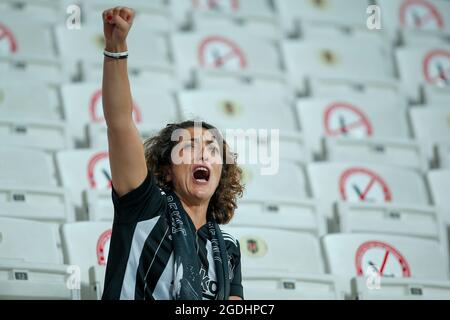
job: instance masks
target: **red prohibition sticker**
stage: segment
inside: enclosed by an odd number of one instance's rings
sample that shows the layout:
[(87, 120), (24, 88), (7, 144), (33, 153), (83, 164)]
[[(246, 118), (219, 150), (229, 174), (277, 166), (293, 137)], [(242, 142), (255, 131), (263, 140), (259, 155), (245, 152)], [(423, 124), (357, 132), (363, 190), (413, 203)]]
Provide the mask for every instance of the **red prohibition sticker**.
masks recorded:
[(243, 52), (236, 43), (226, 38), (219, 36), (212, 36), (204, 39), (199, 46), (198, 55), (201, 66), (215, 69), (238, 70), (244, 69), (247, 65), (247, 61)]
[(105, 265), (107, 260), (107, 255), (109, 251), (110, 237), (111, 239), (112, 230), (110, 229), (101, 234), (97, 242), (97, 244), (96, 248), (98, 265)]
[(356, 252), (355, 263), (357, 274), (359, 276), (365, 275), (370, 270), (381, 276), (390, 277), (411, 277), (411, 272), (407, 261), (399, 251), (394, 247), (384, 242), (378, 241), (367, 241), (360, 245)]
[(359, 202), (389, 202), (392, 200), (392, 196), (388, 186), (384, 179), (374, 172), (365, 168), (351, 168), (344, 171), (339, 180), (339, 189), (342, 199), (346, 201)]
[(423, 30), (438, 30), (444, 28), (444, 21), (440, 13), (436, 7), (431, 3), (425, 0), (407, 0), (402, 3), (399, 11), (400, 17), (400, 22), (402, 26), (412, 28)]
[[(103, 113), (102, 96), (102, 90), (100, 89), (95, 91), (90, 100), (89, 106), (89, 110), (90, 120), (95, 123), (101, 123), (105, 121)], [(132, 107), (132, 114), (133, 118), (136, 123), (142, 123), (142, 113), (137, 105), (133, 100)]]
[(437, 49), (429, 52), (425, 57), (423, 61), (423, 71), (425, 79), (428, 83), (436, 85), (442, 87), (450, 85), (450, 51), (441, 49)]
[(348, 103), (336, 102), (326, 108), (324, 115), (324, 125), (326, 136), (346, 136), (358, 138), (365, 138), (373, 135), (373, 131), (372, 126), (367, 116), (357, 107)]
[(192, 0), (192, 5), (193, 3), (194, 8), (207, 11), (215, 11), (225, 13), (231, 13), (235, 12), (239, 10), (240, 6), (239, 0)]
[(88, 178), (89, 184), (92, 189), (107, 188), (112, 188), (112, 183), (110, 171), (108, 152), (99, 152), (90, 159), (88, 163)]
[(7, 54), (16, 53), (18, 49), (17, 41), (16, 40), (12, 32), (8, 27), (3, 24), (0, 23), (0, 53), (3, 54)]

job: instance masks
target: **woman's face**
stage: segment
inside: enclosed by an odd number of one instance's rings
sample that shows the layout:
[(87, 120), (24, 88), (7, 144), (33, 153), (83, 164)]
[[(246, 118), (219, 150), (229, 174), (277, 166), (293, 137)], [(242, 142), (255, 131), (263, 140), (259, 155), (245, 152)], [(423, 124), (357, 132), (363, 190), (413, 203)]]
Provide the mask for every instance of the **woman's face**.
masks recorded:
[(215, 139), (213, 131), (210, 131), (204, 128), (193, 128), (182, 129), (180, 142), (172, 149), (172, 163), (169, 171), (168, 180), (172, 182), (176, 193), (186, 201), (196, 204), (208, 202), (214, 193), (219, 183), (221, 177), (222, 167), (221, 144)]

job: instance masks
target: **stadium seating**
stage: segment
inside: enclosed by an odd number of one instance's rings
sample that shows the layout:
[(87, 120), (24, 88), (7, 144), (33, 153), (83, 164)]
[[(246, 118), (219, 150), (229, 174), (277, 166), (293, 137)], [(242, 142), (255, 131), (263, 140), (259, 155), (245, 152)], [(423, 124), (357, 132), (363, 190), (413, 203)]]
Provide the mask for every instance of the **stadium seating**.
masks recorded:
[(89, 269), (94, 266), (102, 266), (106, 265), (109, 248), (109, 244), (111, 236), (111, 230), (112, 224), (109, 222), (79, 222), (63, 225), (61, 231), (63, 243), (65, 262), (71, 265), (75, 265), (79, 267), (81, 272), (81, 292), (82, 298), (88, 297), (92, 297), (93, 294), (89, 285)]
[(342, 163), (313, 163), (307, 166), (307, 172), (311, 186), (312, 195), (320, 200), (324, 205), (328, 203), (328, 208), (326, 212), (331, 219), (332, 215), (332, 207), (334, 202), (340, 200), (359, 203), (391, 203), (421, 205), (425, 205), (429, 203), (427, 192), (423, 178), (419, 173), (413, 170), (406, 169), (390, 166), (356, 163)]
[(367, 280), (362, 277), (356, 277), (352, 279), (352, 287), (353, 297), (363, 300), (446, 300), (450, 299), (450, 282), (446, 281), (413, 279), (397, 278), (381, 278), (379, 288), (369, 288), (367, 285)]
[(295, 273), (287, 273), (285, 272), (268, 276), (254, 271), (245, 273), (242, 282), (244, 289), (244, 295), (246, 300), (263, 300), (270, 297), (275, 300), (311, 300), (315, 299), (320, 300), (339, 300), (344, 298), (340, 283), (335, 276), (327, 275), (311, 275)]
[(240, 242), (244, 299), (273, 299), (450, 300), (450, 206), (447, 199), (450, 187), (450, 0), (128, 0), (0, 0), (0, 299), (102, 299), (114, 210), (112, 200), (107, 127), (103, 116), (102, 93), (104, 35), (101, 14), (105, 9), (124, 4), (137, 12), (127, 40), (129, 55), (127, 62), (133, 102), (133, 119), (143, 142), (168, 124), (190, 119), (203, 120), (219, 128), (242, 170), (243, 197), (238, 199), (234, 217), (223, 229)]
[(423, 0), (419, 1), (411, 0), (378, 0), (376, 1), (383, 13), (385, 28), (392, 36), (396, 36), (396, 31), (403, 29), (418, 31), (426, 31), (430, 34), (437, 33), (441, 33), (449, 34), (450, 32), (449, 24), (450, 20), (450, 6), (447, 1), (437, 0)]
[[(84, 83), (82, 84), (72, 84), (63, 86), (61, 90), (63, 101), (64, 113), (70, 127), (71, 134), (74, 140), (79, 142), (86, 141), (86, 125), (90, 123), (105, 123), (103, 112), (102, 95), (101, 86), (94, 84)], [(135, 86), (133, 89), (133, 119), (136, 124), (148, 124), (156, 126), (162, 123), (166, 124), (175, 122), (177, 119), (177, 111), (174, 98), (167, 92), (155, 91), (151, 92), (146, 87)], [(154, 101), (158, 101), (157, 106)]]
[(0, 299), (3, 300), (7, 299), (18, 300), (30, 299), (35, 300), (80, 300), (80, 291), (77, 285), (77, 270), (67, 265), (61, 265), (23, 262), (19, 260), (9, 260), (0, 259), (0, 273), (1, 277), (0, 284)]
[[(307, 140), (312, 145), (315, 152), (320, 153), (321, 149), (321, 138), (325, 136), (332, 137), (352, 137), (361, 139), (374, 137), (375, 138), (387, 138), (391, 137), (407, 139), (410, 135), (407, 120), (406, 111), (399, 102), (396, 103), (380, 105), (375, 101), (369, 100), (362, 97), (348, 95), (346, 98), (337, 96), (328, 98), (311, 98), (299, 99), (297, 103), (297, 114), (301, 129)], [(386, 118), (386, 113), (391, 116)]]
[(369, 163), (374, 163), (390, 165), (395, 165), (425, 171), (428, 167), (428, 163), (426, 154), (421, 145), (415, 141), (398, 139), (375, 139), (377, 138), (364, 139), (336, 137), (327, 137), (324, 141), (324, 151), (326, 160), (335, 162), (344, 161), (355, 161)]
[[(200, 91), (194, 92), (183, 92), (178, 95), (179, 102), (184, 119), (192, 119), (194, 118), (207, 119), (216, 125), (218, 129), (251, 129), (249, 128), (262, 129), (283, 128), (284, 131), (296, 131), (297, 127), (293, 115), (293, 111), (289, 104), (288, 98), (283, 94), (278, 92), (263, 94), (254, 91), (242, 92), (222, 91), (211, 91), (204, 92)], [(269, 112), (272, 108), (276, 108), (281, 111), (276, 114)]]
[(450, 186), (450, 170), (430, 170), (427, 175), (427, 179), (433, 201), (433, 202), (440, 210), (442, 215), (441, 217), (444, 222), (448, 225), (450, 225), (450, 206), (448, 201), (447, 192)]
[[(241, 34), (237, 35), (227, 31), (217, 32), (206, 32), (204, 29), (202, 32), (190, 33), (175, 33), (170, 38), (175, 62), (179, 74), (185, 84), (193, 83), (192, 72), (195, 68), (216, 69), (236, 72), (243, 71), (247, 71), (253, 74), (259, 74), (278, 75), (281, 71), (281, 63), (279, 53), (275, 44), (271, 41), (263, 37), (259, 37), (249, 34)], [(266, 53), (263, 55), (259, 54), (262, 52)]]
[[(251, 271), (254, 270), (268, 276), (282, 272), (294, 272), (314, 274), (320, 274), (324, 273), (324, 269), (323, 260), (318, 237), (309, 232), (298, 232), (268, 228), (228, 226), (223, 228), (227, 232), (233, 235), (240, 242), (242, 271), (245, 276), (247, 270)], [(298, 244), (298, 246), (286, 246), (286, 243)]]
[[(0, 117), (19, 117), (23, 119), (28, 118), (35, 119), (57, 120), (61, 119), (61, 114), (58, 105), (56, 91), (41, 84), (37, 83), (28, 85), (25, 91), (22, 85), (17, 83), (12, 84), (4, 80), (0, 84)], [(35, 107), (39, 104), (39, 108)]]
[(61, 242), (59, 232), (56, 224), (45, 223), (41, 222), (30, 221), (22, 219), (0, 218), (0, 233), (1, 237), (0, 248), (0, 257), (4, 259), (19, 260), (32, 263), (53, 264), (63, 264), (63, 257), (61, 249)]
[[(42, 151), (25, 148), (1, 146), (0, 151), (0, 157), (2, 160), (0, 168), (0, 183), (14, 185), (24, 185), (28, 187), (32, 186), (45, 187), (57, 187), (56, 169), (52, 161), (52, 157)], [(30, 166), (30, 160), (32, 160), (32, 166)]]
[(439, 46), (435, 45), (431, 46), (401, 47), (396, 50), (396, 58), (400, 79), (404, 89), (412, 101), (419, 102), (423, 100), (421, 93), (425, 84), (440, 87), (448, 87), (448, 71), (450, 60), (450, 46), (447, 44), (440, 44)]
[(104, 149), (78, 149), (76, 150), (64, 151), (58, 152), (56, 156), (59, 176), (64, 187), (69, 190), (71, 199), (71, 204), (79, 208), (83, 207), (82, 194), (85, 189), (111, 189), (111, 177), (108, 154)]
[(325, 253), (325, 258), (327, 269), (331, 274), (355, 276), (369, 275), (374, 270), (383, 277), (416, 278), (443, 280), (448, 280), (448, 268), (447, 253), (444, 248), (439, 242), (411, 237), (363, 233), (361, 234), (334, 234), (325, 236), (322, 242)]
[(393, 78), (394, 72), (392, 65), (389, 61), (391, 58), (385, 47), (378, 44), (369, 42), (365, 43), (366, 49), (366, 54), (362, 55), (358, 54), (359, 41), (352, 39), (343, 39), (338, 42), (331, 42), (324, 39), (315, 39), (311, 41), (288, 40), (282, 41), (282, 49), (286, 71), (292, 84), (297, 91), (303, 95), (306, 91), (306, 78), (312, 75), (317, 76), (334, 76), (344, 78), (348, 75), (360, 77), (364, 79), (377, 78)]

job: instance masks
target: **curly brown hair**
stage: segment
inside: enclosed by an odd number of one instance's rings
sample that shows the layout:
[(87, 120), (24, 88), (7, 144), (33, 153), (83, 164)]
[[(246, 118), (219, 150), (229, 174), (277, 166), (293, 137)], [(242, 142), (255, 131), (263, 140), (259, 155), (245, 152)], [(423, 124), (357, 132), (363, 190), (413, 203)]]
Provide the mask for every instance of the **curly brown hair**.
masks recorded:
[(221, 152), (223, 163), (220, 181), (209, 203), (207, 213), (207, 219), (213, 219), (220, 224), (227, 224), (232, 218), (237, 207), (237, 198), (242, 196), (244, 187), (241, 182), (242, 172), (241, 168), (236, 163), (236, 154), (232, 153), (228, 145), (219, 132), (214, 126), (203, 121), (188, 120), (180, 123), (170, 124), (161, 130), (158, 134), (147, 139), (144, 143), (145, 155), (147, 167), (154, 175), (157, 183), (159, 187), (173, 189), (173, 184), (166, 179), (169, 167), (172, 163), (171, 158), (171, 153), (173, 148), (179, 142), (172, 139), (172, 135), (175, 130), (192, 128), (197, 124), (201, 123), (202, 128), (214, 131), (214, 137), (219, 137), (223, 143)]

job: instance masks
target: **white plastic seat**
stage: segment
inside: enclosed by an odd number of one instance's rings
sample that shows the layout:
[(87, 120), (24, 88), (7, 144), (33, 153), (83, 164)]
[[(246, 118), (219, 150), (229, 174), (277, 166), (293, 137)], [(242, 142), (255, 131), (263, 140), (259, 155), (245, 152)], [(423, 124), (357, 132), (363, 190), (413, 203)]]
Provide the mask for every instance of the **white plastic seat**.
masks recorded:
[(254, 19), (250, 16), (232, 17), (226, 15), (224, 16), (213, 14), (207, 14), (200, 12), (194, 12), (192, 15), (192, 27), (193, 31), (209, 30), (212, 31), (224, 31), (236, 33), (253, 34), (257, 36), (267, 37), (268, 39), (277, 40), (283, 38), (282, 30), (277, 20), (272, 18), (264, 19)]
[(204, 16), (211, 16), (216, 19), (221, 18), (235, 18), (261, 20), (274, 19), (274, 13), (271, 8), (269, 0), (220, 0), (211, 2), (207, 0), (195, 0), (193, 1), (172, 2), (172, 11), (179, 25), (184, 26), (188, 25), (191, 22), (189, 17), (195, 14), (198, 14)]
[(415, 138), (422, 142), (436, 143), (437, 142), (450, 142), (450, 109), (448, 106), (434, 107), (423, 106), (425, 107), (410, 108), (410, 115)]
[(6, 218), (0, 217), (0, 234), (1, 238), (0, 247), (0, 259), (6, 259), (19, 260), (32, 263), (59, 264), (63, 264), (63, 257), (61, 249), (61, 243), (57, 225), (55, 224), (18, 219)]
[(427, 85), (427, 84), (423, 86), (424, 88), (424, 99), (426, 104), (430, 106), (438, 105), (448, 105), (450, 102), (450, 89), (449, 91), (447, 87), (440, 87), (432, 85)]
[(424, 171), (428, 168), (427, 158), (424, 151), (419, 143), (410, 140), (398, 139), (380, 139), (372, 138), (368, 139), (346, 138), (337, 138), (327, 137), (324, 141), (324, 145), (325, 159), (330, 162), (349, 161), (357, 161), (363, 163), (375, 163), (387, 165), (394, 165)]
[[(334, 42), (316, 39), (311, 41), (286, 40), (282, 42), (282, 49), (285, 66), (289, 77), (292, 84), (299, 92), (304, 94), (306, 90), (305, 82), (308, 77), (313, 75), (322, 77), (327, 76), (341, 77), (344, 78), (348, 75), (352, 77), (359, 77), (363, 79), (378, 78), (393, 78), (394, 72), (393, 72), (390, 54), (385, 46), (381, 46), (377, 43), (364, 42), (364, 47), (359, 40), (342, 40)], [(361, 54), (361, 50), (364, 50), (364, 54)]]
[(434, 205), (438, 206), (441, 211), (441, 217), (444, 222), (448, 225), (450, 225), (450, 205), (448, 201), (448, 190), (450, 190), (450, 170), (433, 170), (429, 171), (427, 175), (427, 179), (430, 190), (431, 195)]
[(109, 253), (109, 246), (112, 230), (112, 223), (108, 222), (78, 222), (76, 223), (64, 224), (61, 229), (66, 264), (76, 265), (80, 267), (81, 275), (81, 291), (82, 297), (89, 293), (89, 269), (93, 266), (105, 266), (107, 262), (107, 258)]
[(205, 90), (216, 90), (241, 89), (245, 88), (259, 90), (262, 92), (267, 91), (274, 92), (272, 91), (287, 92), (293, 94), (287, 79), (284, 75), (267, 75), (261, 74), (255, 75), (245, 71), (235, 72), (223, 70), (208, 69), (196, 68), (194, 71), (194, 84), (195, 88)]
[(111, 189), (111, 177), (108, 152), (103, 149), (81, 149), (58, 152), (56, 156), (58, 171), (63, 187), (69, 190), (72, 203), (78, 207), (82, 207), (82, 192), (87, 189)]
[(309, 200), (290, 200), (286, 199), (282, 200), (258, 199), (246, 199), (245, 197), (237, 203), (238, 207), (235, 211), (235, 214), (229, 225), (232, 226), (253, 227), (257, 227), (296, 231), (310, 232), (317, 235), (318, 237), (326, 233), (326, 221), (323, 215), (320, 207), (317, 202)]
[(403, 86), (410, 99), (417, 102), (421, 102), (420, 90), (425, 84), (445, 88), (450, 87), (450, 76), (449, 72), (450, 64), (450, 46), (446, 45), (438, 46), (402, 47), (395, 51), (399, 75)]
[[(179, 105), (184, 119), (199, 118), (211, 123), (221, 130), (230, 129), (283, 129), (283, 131), (295, 131), (297, 128), (293, 115), (293, 111), (286, 96), (280, 92), (266, 93), (255, 91), (239, 92), (238, 90), (228, 91), (223, 90), (217, 91), (208, 91), (205, 90), (192, 92), (190, 91), (185, 91), (178, 94)], [(272, 112), (277, 109), (276, 113)]]
[(33, 187), (25, 184), (21, 185), (17, 184), (11, 185), (0, 183), (0, 216), (6, 217), (26, 219), (59, 223), (63, 223), (75, 221), (75, 212), (70, 204), (70, 200), (68, 192), (60, 188), (38, 186), (40, 187)]
[[(72, 137), (77, 141), (85, 141), (86, 124), (91, 123), (105, 123), (103, 112), (102, 95), (101, 87), (95, 83), (84, 83), (82, 84), (71, 84), (63, 86), (61, 90), (63, 99), (63, 107), (66, 119), (71, 132)], [(144, 124), (162, 127), (169, 123), (177, 122), (177, 111), (174, 98), (169, 93), (156, 90), (151, 91), (143, 86), (135, 86), (132, 93), (133, 99), (133, 119), (136, 124)]]
[(28, 20), (27, 21), (13, 20), (12, 17), (5, 16), (0, 19), (0, 55), (31, 54), (46, 57), (54, 57), (55, 55), (52, 36), (50, 28), (38, 23)]
[(312, 75), (308, 80), (309, 92), (312, 97), (337, 96), (345, 95), (350, 96), (361, 94), (365, 95), (370, 100), (372, 96), (374, 98), (382, 96), (385, 101), (398, 101), (399, 97), (403, 97), (402, 89), (400, 84), (397, 80), (386, 78), (365, 79), (360, 77), (353, 77), (350, 75), (346, 75), (345, 78), (333, 77), (319, 77)]
[(247, 272), (241, 276), (243, 277), (242, 282), (244, 289), (244, 298), (247, 300), (335, 300), (343, 299), (339, 284), (335, 276), (327, 275), (315, 275), (296, 273), (280, 273), (269, 276), (255, 272)]
[(89, 298), (93, 300), (101, 300), (103, 293), (105, 276), (106, 270), (106, 266), (100, 266), (96, 265), (98, 266), (92, 266), (89, 270), (89, 283), (91, 295)]
[(344, 25), (348, 27), (362, 26), (366, 27), (366, 22), (367, 16), (364, 14), (368, 6), (368, 2), (355, 0), (347, 1), (343, 0), (313, 1), (276, 0), (275, 5), (279, 14), (282, 23), (285, 29), (291, 33), (296, 32), (296, 26), (298, 21), (310, 20), (330, 24)]
[(307, 190), (307, 184), (302, 167), (294, 163), (287, 161), (280, 161), (278, 168), (275, 163), (265, 166), (260, 165), (240, 164), (238, 156), (238, 163), (243, 172), (242, 182), (245, 186), (243, 197), (247, 199), (285, 199), (300, 200), (308, 197)]
[[(28, 187), (40, 186), (45, 187), (57, 187), (56, 170), (50, 155), (47, 154), (42, 151), (28, 148), (9, 147), (1, 146), (0, 149), (0, 159), (3, 159), (0, 163), (0, 183), (3, 185), (24, 185)], [(32, 161), (32, 165), (30, 165), (30, 161)]]
[(64, 5), (64, 1), (42, 0), (5, 0), (0, 3), (0, 11), (5, 14), (3, 16), (17, 20), (14, 21), (22, 21), (21, 19), (31, 19), (34, 21), (44, 24), (53, 24), (59, 22), (64, 22), (64, 18), (66, 18), (66, 8)]
[(42, 84), (59, 85), (69, 80), (69, 73), (66, 67), (66, 65), (59, 60), (48, 57), (39, 57), (35, 55), (18, 55), (4, 57), (0, 55), (0, 72), (9, 82), (25, 84), (31, 82), (38, 82)]
[(439, 167), (442, 168), (450, 169), (450, 143), (439, 143), (436, 147), (435, 154), (436, 152), (437, 162)]
[(354, 95), (345, 98), (340, 95), (327, 98), (306, 98), (297, 100), (297, 114), (299, 123), (302, 131), (305, 137), (315, 152), (321, 152), (321, 141), (322, 137), (346, 137), (362, 139), (369, 138), (388, 138), (405, 139), (409, 138), (409, 132), (406, 109), (401, 105), (396, 105), (394, 101), (387, 101), (381, 104), (376, 99), (370, 100), (363, 95)]
[(418, 237), (437, 241), (442, 243), (446, 243), (445, 231), (442, 224), (441, 215), (437, 208), (429, 206), (422, 206), (387, 204), (356, 203), (344, 202), (337, 202), (336, 211), (340, 225), (340, 232), (345, 233), (379, 233), (405, 236)]
[[(108, 144), (107, 127), (106, 123), (89, 123), (87, 127), (87, 132), (89, 147), (93, 149), (108, 149)], [(136, 125), (137, 128), (143, 141), (159, 132), (163, 128), (163, 123), (158, 127), (156, 126), (141, 124)]]
[[(59, 54), (64, 57), (65, 62), (73, 69), (76, 62), (84, 59), (101, 62), (103, 61), (104, 40), (102, 23), (100, 15), (97, 22), (90, 25), (85, 25), (79, 30), (70, 30), (63, 26), (56, 27), (55, 31)], [(136, 32), (130, 33), (127, 41), (129, 49), (133, 51), (132, 56), (134, 61), (144, 64), (149, 61), (151, 65), (158, 64), (166, 65), (169, 63), (168, 56), (168, 50), (164, 36), (155, 32), (154, 30), (141, 26)]]
[(245, 71), (255, 74), (260, 74), (277, 75), (281, 73), (280, 57), (275, 43), (263, 37), (257, 37), (253, 35), (235, 34), (226, 31), (218, 32), (209, 32), (204, 31), (192, 33), (176, 33), (170, 36), (174, 59), (180, 76), (184, 83), (188, 84), (192, 82), (192, 77), (191, 73), (194, 68), (199, 68), (223, 70), (236, 72)]
[(52, 152), (72, 148), (73, 144), (70, 138), (66, 125), (61, 121), (44, 120), (40, 118), (34, 119), (30, 118), (5, 116), (0, 119), (0, 137), (4, 146), (31, 148)]
[(95, 221), (112, 222), (114, 217), (114, 209), (110, 190), (86, 189), (83, 194), (83, 199), (86, 205), (87, 209), (87, 220), (91, 221)]
[(448, 2), (439, 0), (423, 0), (419, 1), (413, 0), (376, 0), (383, 14), (383, 28), (394, 37), (396, 30), (402, 29), (422, 31), (426, 31), (430, 33), (435, 33), (442, 32), (447, 34), (450, 33), (450, 5)]
[(281, 162), (285, 161), (292, 162), (303, 165), (313, 161), (313, 155), (307, 142), (301, 134), (294, 132), (290, 133), (280, 132), (277, 136), (270, 132), (260, 131), (259, 133), (248, 129), (242, 136), (238, 131), (237, 134), (228, 134), (224, 137), (230, 147), (231, 151), (237, 153), (238, 162), (242, 164), (256, 164), (257, 160), (262, 165), (267, 163), (271, 158), (274, 163), (277, 157)]
[(34, 119), (38, 118), (50, 120), (57, 120), (61, 118), (61, 114), (57, 108), (54, 99), (54, 91), (42, 84), (36, 83), (27, 85), (24, 91), (24, 86), (17, 83), (13, 84), (7, 83), (6, 79), (0, 83), (0, 117), (9, 117), (34, 118)]
[(369, 276), (374, 273), (383, 275), (381, 281), (386, 277), (419, 279), (419, 278), (443, 280), (448, 279), (448, 265), (447, 256), (444, 248), (436, 241), (411, 237), (375, 234), (333, 234), (325, 236), (322, 240), (325, 256), (328, 271), (332, 274), (354, 277), (366, 275)]
[[(174, 67), (169, 65), (154, 63), (148, 60), (145, 64), (131, 59), (128, 63), (128, 73), (131, 87), (140, 86), (147, 86), (151, 84), (152, 91), (158, 89), (165, 90), (170, 90), (174, 91), (180, 88), (180, 85)], [(80, 63), (80, 76), (84, 82), (91, 83), (96, 83), (101, 86), (103, 74), (103, 61), (99, 61), (90, 59), (83, 59)]]
[[(294, 272), (316, 274), (324, 274), (324, 269), (318, 237), (308, 232), (296, 232), (266, 228), (228, 226), (223, 228), (227, 232), (240, 242), (242, 274), (246, 274), (247, 270), (260, 272), (266, 275), (280, 274), (278, 272)], [(295, 244), (299, 244), (299, 246), (287, 246), (288, 243)]]
[(342, 162), (343, 163), (315, 163), (307, 165), (307, 172), (313, 197), (320, 200), (324, 205), (328, 206), (327, 213), (330, 217), (331, 207), (335, 201), (339, 200), (360, 203), (373, 203), (382, 205), (384, 203), (419, 205), (424, 205), (428, 204), (428, 197), (423, 178), (417, 171), (415, 171), (394, 166), (387, 166), (371, 164)]
[(411, 278), (382, 278), (380, 281), (380, 287), (377, 289), (372, 289), (368, 288), (365, 277), (356, 277), (352, 279), (352, 288), (353, 296), (358, 298), (360, 300), (450, 300), (450, 281), (426, 280)]
[[(0, 299), (3, 300), (7, 299), (18, 300), (32, 299), (33, 300), (80, 300), (80, 293), (76, 286), (76, 274), (71, 273), (71, 267), (66, 265), (45, 264), (24, 262), (19, 260), (0, 259)], [(68, 284), (74, 279), (74, 286), (69, 288)]]

